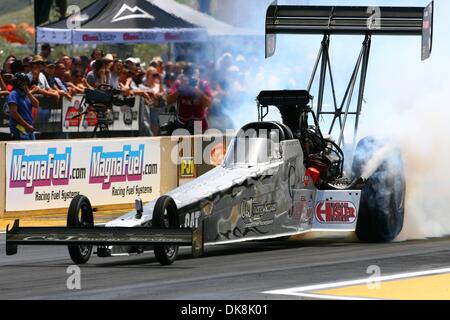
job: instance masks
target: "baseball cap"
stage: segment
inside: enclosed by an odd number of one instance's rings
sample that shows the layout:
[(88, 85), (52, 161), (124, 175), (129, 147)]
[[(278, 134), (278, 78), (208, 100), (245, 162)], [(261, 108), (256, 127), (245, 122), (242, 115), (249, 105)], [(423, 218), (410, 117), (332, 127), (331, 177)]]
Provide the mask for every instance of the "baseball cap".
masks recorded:
[(27, 56), (29, 57), (25, 57), (22, 61), (24, 66), (25, 65), (30, 65), (32, 63), (33, 59), (33, 57), (31, 56)]
[(105, 61), (112, 61), (110, 62), (114, 61), (114, 58), (112, 54), (108, 54), (102, 59)]
[(56, 66), (56, 63), (52, 60), (47, 60), (45, 64), (48, 66)]
[(32, 60), (32, 63), (45, 63), (45, 62), (44, 58), (40, 55), (35, 55)]
[(135, 58), (131, 57), (129, 58), (128, 58), (124, 61), (126, 62), (130, 62), (136, 65), (137, 64), (139, 64), (141, 62), (140, 59)]

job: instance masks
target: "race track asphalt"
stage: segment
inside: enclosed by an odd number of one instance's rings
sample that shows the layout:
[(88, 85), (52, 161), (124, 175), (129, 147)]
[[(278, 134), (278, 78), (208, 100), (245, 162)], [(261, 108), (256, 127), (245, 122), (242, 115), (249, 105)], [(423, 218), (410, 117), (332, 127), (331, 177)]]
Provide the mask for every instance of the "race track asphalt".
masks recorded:
[(367, 244), (330, 240), (326, 241), (310, 240), (302, 242), (273, 242), (238, 244), (232, 246), (208, 247), (205, 257), (193, 259), (188, 250), (183, 250), (181, 255), (174, 265), (167, 267), (160, 266), (155, 260), (152, 253), (139, 256), (106, 258), (93, 257), (89, 264), (81, 267), (81, 290), (68, 290), (66, 284), (68, 278), (67, 267), (72, 264), (65, 247), (20, 247), (18, 255), (11, 257), (5, 256), (5, 234), (0, 234), (0, 299), (130, 299), (227, 300), (254, 299), (258, 300), (271, 299), (301, 299), (297, 297), (266, 294), (261, 292), (273, 290), (331, 282), (367, 278), (367, 268), (372, 265), (379, 265), (382, 275), (450, 267), (450, 238), (435, 239), (386, 244)]

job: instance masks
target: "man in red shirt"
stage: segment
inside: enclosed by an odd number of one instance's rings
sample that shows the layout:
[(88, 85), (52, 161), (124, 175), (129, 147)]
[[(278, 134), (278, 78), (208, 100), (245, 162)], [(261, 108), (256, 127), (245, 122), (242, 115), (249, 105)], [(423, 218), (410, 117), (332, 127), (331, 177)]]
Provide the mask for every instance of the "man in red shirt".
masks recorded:
[(208, 110), (212, 104), (212, 92), (208, 82), (200, 79), (198, 69), (189, 64), (183, 69), (183, 73), (175, 83), (171, 89), (166, 101), (170, 104), (177, 102), (177, 120), (167, 127), (168, 135), (171, 135), (176, 129), (186, 129), (192, 134), (194, 134), (194, 125), (196, 121), (201, 122), (202, 132), (203, 134), (208, 128), (208, 123), (207, 119), (208, 115)]

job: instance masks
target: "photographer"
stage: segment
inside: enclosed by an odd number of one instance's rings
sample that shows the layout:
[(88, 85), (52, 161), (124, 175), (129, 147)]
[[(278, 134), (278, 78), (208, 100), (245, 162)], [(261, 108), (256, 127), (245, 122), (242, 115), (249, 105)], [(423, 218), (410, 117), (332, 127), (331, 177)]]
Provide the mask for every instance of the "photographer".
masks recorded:
[(183, 72), (173, 86), (167, 98), (168, 105), (177, 102), (177, 120), (167, 126), (168, 135), (171, 135), (176, 129), (186, 129), (192, 134), (194, 134), (194, 126), (196, 121), (201, 122), (202, 132), (203, 134), (208, 128), (208, 120), (207, 122), (208, 110), (212, 104), (212, 96), (211, 89), (207, 81), (202, 81), (200, 78), (198, 69), (193, 67), (190, 63), (183, 68)]
[(39, 101), (32, 95), (38, 90), (36, 86), (33, 90), (29, 90), (29, 81), (27, 75), (23, 73), (17, 73), (12, 80), (13, 89), (9, 96), (8, 95), (7, 103), (9, 107), (10, 119), (9, 123), (10, 125), (10, 132), (15, 140), (35, 140), (35, 134), (36, 130), (33, 126), (32, 109), (39, 107)]

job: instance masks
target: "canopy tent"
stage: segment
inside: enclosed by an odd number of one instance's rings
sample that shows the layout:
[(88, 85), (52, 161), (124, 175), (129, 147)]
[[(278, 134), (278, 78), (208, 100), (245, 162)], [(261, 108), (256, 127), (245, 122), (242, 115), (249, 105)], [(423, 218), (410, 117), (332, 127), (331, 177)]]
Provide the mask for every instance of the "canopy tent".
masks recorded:
[(204, 41), (208, 37), (205, 30), (163, 10), (149, 1), (143, 0), (99, 0), (81, 11), (81, 13), (48, 25), (37, 28), (37, 43), (45, 42), (63, 44), (80, 44), (99, 43), (110, 44), (123, 43), (128, 44), (149, 43), (184, 42)]
[(173, 0), (152, 0), (153, 3), (165, 11), (172, 14), (180, 17), (188, 22), (204, 28), (206, 29), (209, 37), (217, 38), (218, 37), (241, 36), (264, 36), (264, 32), (259, 31), (246, 28), (238, 28), (217, 19), (207, 14), (198, 11), (186, 5), (177, 2)]
[(44, 26), (37, 28), (37, 43), (68, 44), (87, 44), (92, 43), (115, 44), (159, 43), (178, 42), (191, 42), (206, 41), (209, 36), (214, 37), (221, 36), (250, 34), (245, 30), (235, 28), (210, 16), (196, 11), (184, 5), (179, 4), (172, 0), (99, 0), (84, 9), (78, 14)]

